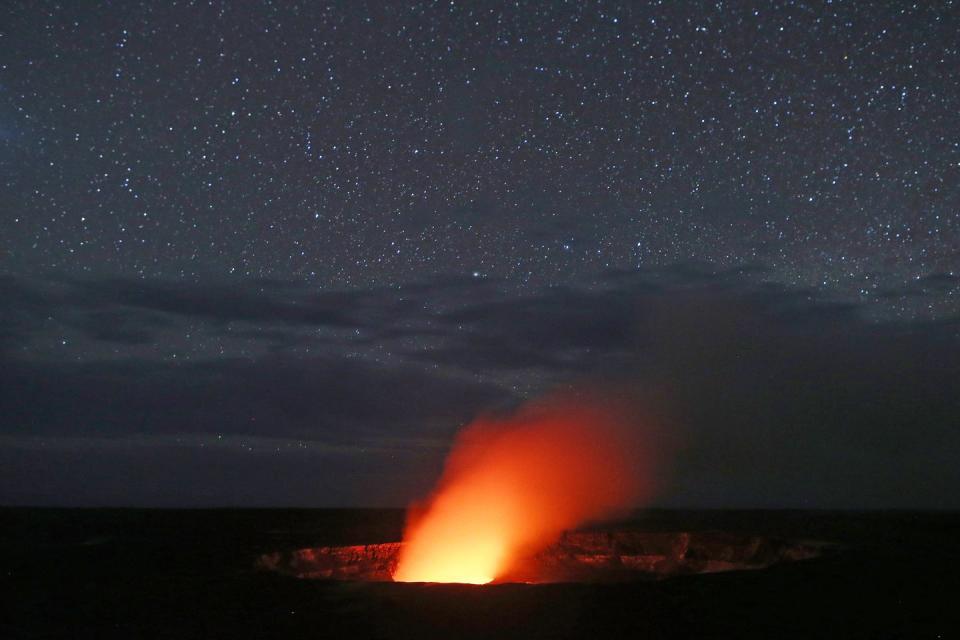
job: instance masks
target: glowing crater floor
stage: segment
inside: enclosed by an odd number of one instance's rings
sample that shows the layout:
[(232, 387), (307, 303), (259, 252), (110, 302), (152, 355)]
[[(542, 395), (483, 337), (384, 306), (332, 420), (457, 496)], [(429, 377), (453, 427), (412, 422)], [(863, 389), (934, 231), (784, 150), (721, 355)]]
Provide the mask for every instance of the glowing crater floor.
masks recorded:
[[(774, 564), (818, 557), (835, 545), (823, 542), (790, 540), (717, 531), (687, 532), (598, 531), (565, 533), (559, 541), (519, 564), (519, 568), (500, 578), (495, 582), (553, 583), (558, 582), (610, 582), (664, 578), (679, 575), (765, 568)], [(392, 580), (402, 542), (364, 545), (306, 548), (262, 555), (257, 561), (258, 568), (305, 579), (388, 582)]]

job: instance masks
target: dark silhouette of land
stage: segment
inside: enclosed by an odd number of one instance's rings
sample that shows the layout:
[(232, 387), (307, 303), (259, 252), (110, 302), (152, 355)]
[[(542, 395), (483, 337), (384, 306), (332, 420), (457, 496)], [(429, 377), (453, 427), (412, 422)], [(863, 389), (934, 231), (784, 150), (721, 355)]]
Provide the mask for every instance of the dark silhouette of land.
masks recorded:
[(399, 540), (404, 514), (398, 510), (136, 510), (1, 509), (0, 516), (4, 600), (0, 636), (4, 638), (382, 638), (502, 637), (667, 638), (708, 637), (765, 638), (953, 638), (960, 620), (956, 597), (960, 590), (960, 514), (952, 512), (653, 511), (639, 512), (630, 524), (652, 531), (717, 531), (837, 542), (840, 550), (815, 559), (779, 564), (760, 570), (682, 576), (659, 581), (600, 584), (493, 585), (489, 586), (393, 584), (304, 580), (256, 569), (256, 560), (264, 553), (321, 545), (367, 544)]

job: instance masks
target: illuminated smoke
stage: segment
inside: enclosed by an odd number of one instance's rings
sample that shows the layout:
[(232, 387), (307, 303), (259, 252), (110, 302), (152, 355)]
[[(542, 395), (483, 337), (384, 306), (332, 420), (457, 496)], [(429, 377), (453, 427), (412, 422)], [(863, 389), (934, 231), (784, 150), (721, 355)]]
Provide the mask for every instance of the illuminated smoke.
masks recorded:
[(625, 402), (597, 394), (583, 394), (569, 398), (554, 397), (526, 405), (505, 419), (478, 419), (459, 434), (436, 489), (421, 508), (412, 510), (394, 580), (401, 581), (488, 583), (518, 569), (525, 559), (555, 541), (563, 531), (588, 521), (609, 517), (637, 506), (650, 497), (652, 476), (650, 443), (643, 440), (650, 431)]

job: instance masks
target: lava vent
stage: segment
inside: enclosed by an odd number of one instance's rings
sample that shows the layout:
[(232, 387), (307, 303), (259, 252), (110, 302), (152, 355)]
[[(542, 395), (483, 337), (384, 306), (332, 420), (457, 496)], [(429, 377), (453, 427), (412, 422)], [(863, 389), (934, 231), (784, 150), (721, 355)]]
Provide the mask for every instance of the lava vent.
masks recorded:
[[(510, 572), (495, 579), (495, 583), (615, 582), (622, 581), (660, 579), (678, 575), (761, 569), (778, 563), (817, 558), (832, 544), (813, 541), (799, 541), (715, 531), (678, 532), (606, 531), (602, 532), (567, 532), (556, 543), (521, 562)], [(392, 582), (403, 542), (379, 544), (307, 548), (286, 552), (275, 552), (261, 556), (257, 562), (258, 568), (304, 579)]]

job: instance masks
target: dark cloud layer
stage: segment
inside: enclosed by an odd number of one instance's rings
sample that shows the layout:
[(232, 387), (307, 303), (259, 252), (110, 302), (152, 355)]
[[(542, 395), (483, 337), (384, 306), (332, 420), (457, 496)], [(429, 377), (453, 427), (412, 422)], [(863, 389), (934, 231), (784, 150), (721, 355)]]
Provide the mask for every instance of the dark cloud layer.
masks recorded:
[(244, 360), (175, 365), (128, 363), (33, 365), (9, 365), (0, 376), (1, 398), (7, 434), (53, 436), (105, 436), (214, 433), (282, 438), (315, 439), (344, 444), (371, 437), (433, 429), (445, 435), (477, 407), (500, 401), (506, 394), (494, 385), (450, 379), (407, 367), (375, 367), (367, 363), (313, 359), (264, 358), (256, 361)]
[[(137, 280), (1, 279), (0, 455), (4, 461), (2, 503), (67, 504), (400, 504), (428, 486), (453, 432), (478, 412), (506, 407), (561, 384), (585, 382), (633, 388), (678, 443), (660, 494), (663, 504), (710, 506), (957, 507), (960, 493), (960, 345), (957, 321), (912, 324), (877, 322), (858, 304), (769, 283), (758, 266), (718, 272), (695, 264), (666, 269), (604, 274), (588, 282), (521, 292), (504, 282), (484, 278), (450, 279), (354, 292), (326, 291), (288, 282), (256, 282), (246, 286), (196, 285)], [(893, 295), (935, 296), (957, 285), (950, 275), (933, 276)]]

